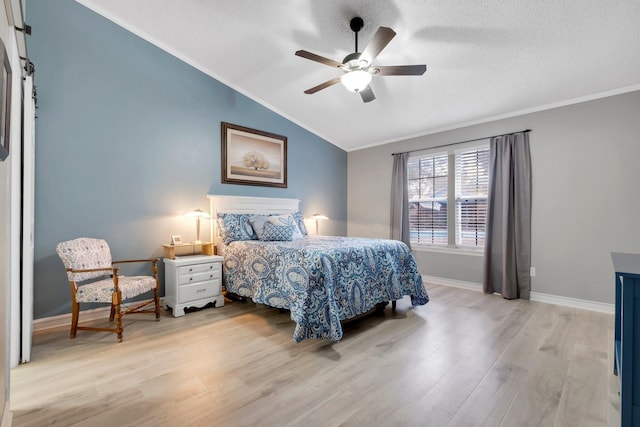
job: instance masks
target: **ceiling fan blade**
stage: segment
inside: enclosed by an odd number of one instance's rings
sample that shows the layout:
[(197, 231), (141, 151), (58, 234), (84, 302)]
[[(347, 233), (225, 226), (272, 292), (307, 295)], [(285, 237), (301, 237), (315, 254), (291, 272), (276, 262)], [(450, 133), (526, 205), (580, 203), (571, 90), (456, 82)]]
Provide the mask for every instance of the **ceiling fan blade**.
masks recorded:
[(342, 76), (343, 75), (341, 75), (318, 85), (309, 89), (305, 90), (304, 93), (308, 94), (312, 94), (333, 85), (337, 83), (341, 80)]
[(388, 76), (391, 75), (421, 75), (425, 73), (426, 69), (426, 65), (403, 65), (401, 66), (376, 66), (372, 68), (376, 71), (376, 75)]
[(304, 50), (299, 50), (295, 52), (295, 55), (304, 58), (317, 62), (333, 67), (342, 67), (343, 64), (338, 62), (318, 55)]
[(367, 60), (370, 65), (373, 61), (392, 39), (396, 35), (395, 31), (390, 28), (386, 27), (379, 27), (369, 44), (362, 53), (360, 57), (362, 59)]
[(376, 99), (376, 98), (370, 86), (367, 86), (366, 88), (360, 91), (359, 92), (360, 95), (363, 101), (363, 102), (367, 103), (372, 101)]

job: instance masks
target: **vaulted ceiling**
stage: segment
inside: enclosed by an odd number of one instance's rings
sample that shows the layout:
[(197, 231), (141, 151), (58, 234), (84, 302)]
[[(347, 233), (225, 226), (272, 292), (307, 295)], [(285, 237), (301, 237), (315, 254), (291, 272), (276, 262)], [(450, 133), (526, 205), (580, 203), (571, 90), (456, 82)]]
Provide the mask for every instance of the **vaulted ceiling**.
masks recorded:
[[(560, 1), (504, 0), (259, 0), (76, 0), (84, 5), (341, 148), (349, 151), (407, 138), (613, 94), (640, 89), (640, 3), (636, 0), (566, 0)], [(375, 76), (370, 84), (377, 98), (371, 103), (363, 103), (360, 96), (337, 84), (309, 96), (303, 91), (343, 73), (338, 69), (295, 56), (295, 51), (302, 49), (341, 62), (346, 55), (354, 51), (354, 34), (348, 26), (354, 16), (363, 17), (364, 25), (358, 36), (359, 50), (363, 50), (379, 26), (391, 27), (397, 34), (375, 60), (376, 65), (427, 64), (427, 72), (422, 76)]]

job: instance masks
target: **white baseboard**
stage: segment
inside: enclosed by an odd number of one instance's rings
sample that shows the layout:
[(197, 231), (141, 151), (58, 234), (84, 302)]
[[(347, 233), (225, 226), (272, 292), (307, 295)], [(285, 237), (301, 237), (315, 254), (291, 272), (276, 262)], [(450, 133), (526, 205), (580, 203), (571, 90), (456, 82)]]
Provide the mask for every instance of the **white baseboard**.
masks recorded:
[(0, 426), (3, 427), (11, 427), (12, 423), (12, 413), (10, 409), (10, 403), (7, 399), (7, 401), (5, 401), (4, 409)]
[(458, 280), (439, 277), (434, 276), (422, 275), (423, 281), (427, 283), (430, 283), (438, 285), (460, 288), (470, 290), (481, 292), (483, 291), (482, 285), (478, 283), (462, 281)]
[[(530, 292), (530, 300), (533, 301), (570, 307), (611, 314), (615, 313), (615, 308), (614, 304), (610, 304), (543, 293), (535, 292)], [(453, 287), (479, 292), (483, 291), (482, 284), (477, 283), (426, 275), (422, 275), (423, 281), (432, 284)], [(34, 320), (34, 332), (39, 331), (66, 326), (70, 326), (71, 318), (71, 313), (44, 318)], [(81, 321), (90, 321), (105, 318), (108, 314), (110, 308), (107, 306), (94, 309), (80, 311), (80, 317)]]
[(615, 305), (593, 301), (561, 296), (554, 295), (535, 292), (530, 292), (530, 300), (540, 302), (564, 306), (611, 314), (615, 314)]
[[(530, 301), (534, 301), (539, 302), (570, 307), (611, 314), (615, 313), (615, 305), (593, 301), (555, 295), (536, 292), (530, 292)], [(438, 285), (454, 287), (470, 290), (482, 292), (483, 288), (481, 283), (468, 282), (445, 278), (423, 275), (423, 281)]]
[[(58, 315), (34, 320), (33, 325), (34, 332), (42, 331), (55, 328), (64, 327), (70, 327), (71, 323), (71, 313), (65, 313), (67, 314)], [(110, 310), (110, 306), (104, 306), (99, 308), (84, 310), (80, 311), (79, 319), (79, 323), (108, 318)], [(122, 304), (122, 308), (126, 309), (129, 305), (130, 306), (136, 303), (129, 303), (127, 304)], [(161, 298), (160, 303), (161, 309), (163, 306), (163, 298)]]
[[(71, 323), (71, 313), (58, 315), (34, 320), (33, 325), (34, 332), (46, 330), (65, 326), (69, 327)], [(80, 317), (81, 321), (90, 321), (104, 318), (109, 316), (110, 307), (106, 306), (93, 309), (80, 311)]]

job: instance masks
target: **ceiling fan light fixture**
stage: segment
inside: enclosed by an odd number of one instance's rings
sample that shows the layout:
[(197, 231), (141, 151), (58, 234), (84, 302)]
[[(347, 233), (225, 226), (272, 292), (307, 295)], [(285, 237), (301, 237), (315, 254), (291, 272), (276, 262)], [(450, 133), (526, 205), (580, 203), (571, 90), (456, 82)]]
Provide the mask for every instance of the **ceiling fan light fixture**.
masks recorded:
[(380, 53), (396, 35), (393, 29), (380, 26), (365, 49), (359, 53), (358, 44), (358, 32), (364, 27), (364, 21), (359, 17), (355, 17), (350, 22), (350, 28), (355, 34), (355, 51), (347, 55), (341, 63), (331, 59), (303, 50), (296, 51), (295, 55), (341, 70), (344, 74), (338, 76), (304, 91), (305, 94), (312, 94), (338, 83), (340, 81), (348, 90), (359, 94), (363, 102), (367, 103), (376, 99), (370, 84), (373, 75), (382, 76), (413, 76), (424, 75), (427, 65), (372, 66), (375, 60)]
[(365, 71), (361, 70), (354, 70), (348, 72), (342, 76), (341, 81), (344, 86), (349, 90), (353, 92), (359, 92), (367, 87), (370, 82), (372, 78), (371, 74)]

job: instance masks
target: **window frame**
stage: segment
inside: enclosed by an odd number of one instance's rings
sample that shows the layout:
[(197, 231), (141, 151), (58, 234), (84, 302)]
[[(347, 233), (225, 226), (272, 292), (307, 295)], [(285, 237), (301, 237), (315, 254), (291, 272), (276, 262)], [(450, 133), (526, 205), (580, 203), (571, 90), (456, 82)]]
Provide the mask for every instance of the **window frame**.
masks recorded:
[[(418, 179), (419, 181), (426, 180), (432, 180), (432, 189), (434, 194), (430, 197), (419, 197), (418, 200), (410, 200), (409, 203), (445, 203), (447, 207), (445, 214), (447, 237), (446, 235), (447, 242), (446, 244), (438, 243), (422, 243), (412, 242), (412, 244), (433, 246), (440, 247), (447, 246), (449, 242), (449, 213), (448, 204), (450, 199), (448, 190), (449, 188), (450, 172), (449, 174), (450, 166), (449, 153), (446, 151), (437, 151), (428, 155), (420, 156), (410, 156), (408, 162), (412, 160), (418, 160), (418, 167), (421, 167), (421, 160), (427, 158), (432, 159), (434, 174), (430, 177), (420, 175)], [(447, 178), (447, 193), (446, 197), (435, 197), (438, 178)], [(440, 175), (436, 173), (436, 159), (442, 157), (446, 158), (447, 170), (446, 175)], [(407, 187), (410, 187), (410, 183), (414, 178), (410, 177), (409, 169), (408, 167), (407, 182)], [(435, 229), (432, 229), (432, 235), (431, 240), (438, 239), (435, 235)], [(411, 212), (410, 208), (408, 207), (409, 212)], [(411, 217), (411, 213), (409, 213), (410, 219)]]
[[(458, 195), (457, 180), (456, 156), (461, 153), (465, 152), (485, 149), (489, 150), (489, 139), (484, 139), (467, 143), (450, 145), (449, 147), (428, 149), (417, 151), (410, 154), (408, 161), (429, 157), (433, 157), (444, 154), (448, 155), (447, 188), (447, 244), (438, 244), (418, 242), (411, 241), (412, 249), (444, 253), (462, 253), (480, 256), (484, 255), (484, 246), (471, 246), (456, 243), (456, 235), (458, 227), (457, 208)], [(409, 184), (409, 177), (407, 177), (407, 187)], [(488, 200), (488, 195), (483, 198)]]

